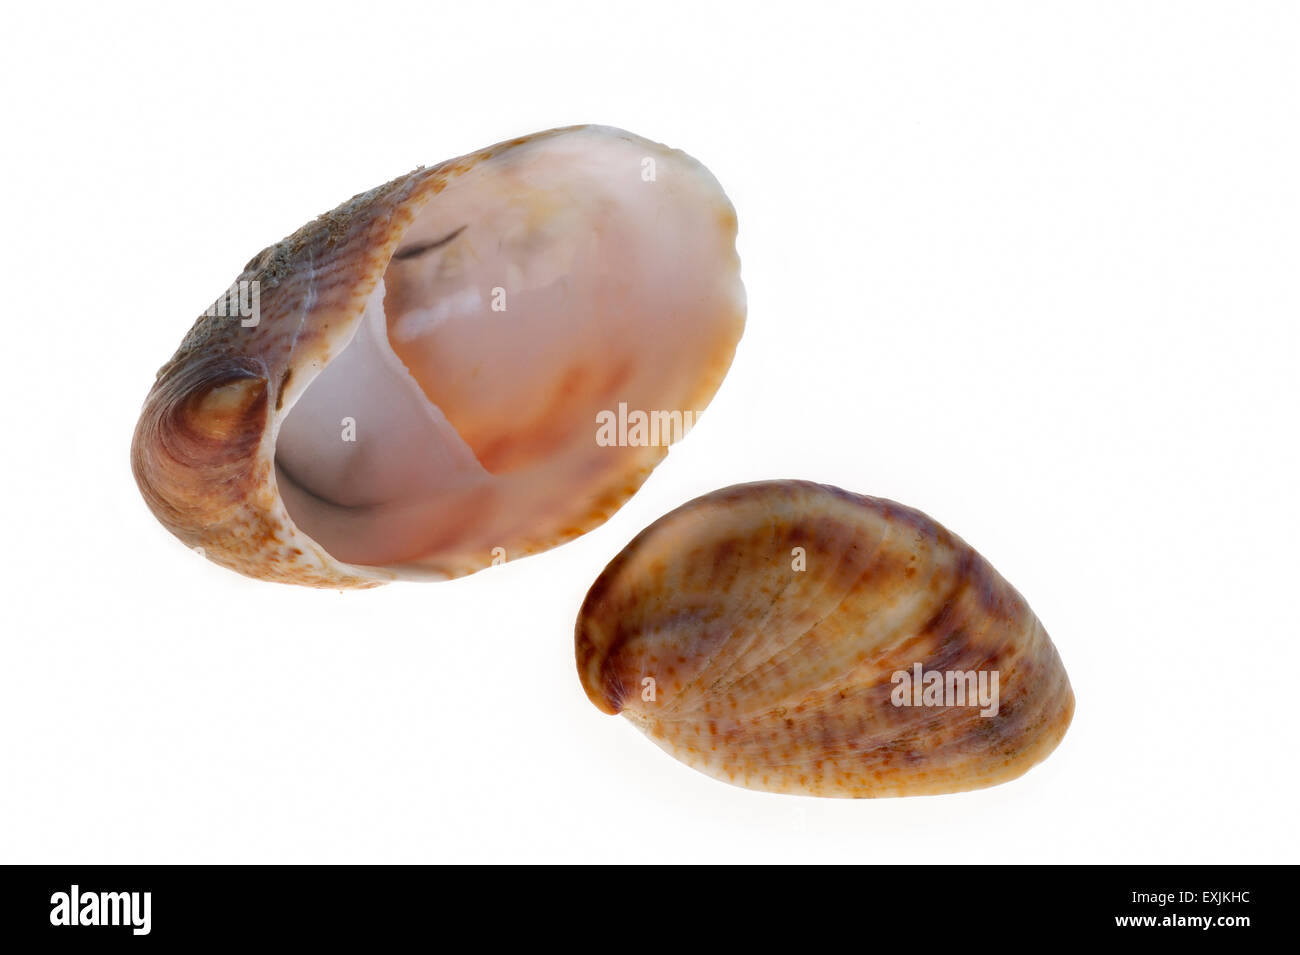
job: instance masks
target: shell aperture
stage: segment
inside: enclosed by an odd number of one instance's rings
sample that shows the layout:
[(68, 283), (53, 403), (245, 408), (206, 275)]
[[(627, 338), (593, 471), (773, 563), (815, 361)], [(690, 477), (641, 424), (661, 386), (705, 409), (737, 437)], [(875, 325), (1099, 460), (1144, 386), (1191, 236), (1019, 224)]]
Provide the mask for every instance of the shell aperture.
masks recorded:
[(142, 411), (132, 448), (134, 475), (151, 510), (173, 534), (227, 567), (264, 579), (328, 587), (365, 587), (396, 578), (445, 579), (561, 544), (604, 522), (639, 487), (672, 443), (606, 445), (596, 439), (599, 415), (620, 407), (696, 414), (706, 406), (725, 375), (745, 323), (734, 211), (712, 174), (691, 157), (622, 131), (603, 127), (576, 127), (535, 134), (404, 176), (350, 200), (254, 258), (231, 288), (256, 292), (257, 316), (217, 307), (201, 317), (155, 382)]

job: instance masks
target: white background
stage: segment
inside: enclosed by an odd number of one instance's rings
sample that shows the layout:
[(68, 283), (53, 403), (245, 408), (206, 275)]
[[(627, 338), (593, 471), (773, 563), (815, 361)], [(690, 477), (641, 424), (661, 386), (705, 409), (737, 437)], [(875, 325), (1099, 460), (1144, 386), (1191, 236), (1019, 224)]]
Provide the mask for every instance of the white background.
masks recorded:
[[(1297, 861), (1297, 321), (1300, 317), (1300, 17), (1294, 3), (687, 4), (419, 3), (4, 5), (4, 125), (4, 531), (0, 651), (0, 861), (21, 862), (576, 860), (618, 862), (825, 860), (883, 862)], [(730, 374), (703, 421), (608, 524), (564, 548), (457, 581), (342, 594), (254, 582), (207, 563), (167, 534), (145, 508), (129, 473), (129, 438), (149, 384), (195, 318), (255, 253), (351, 195), (405, 172), (518, 134), (581, 121), (612, 124), (689, 151), (714, 171), (736, 205), (750, 320)], [(1078, 695), (1076, 720), (1058, 751), (1023, 778), (990, 790), (940, 797), (859, 802), (784, 797), (731, 788), (687, 769), (584, 698), (572, 660), (572, 624), (587, 586), (641, 527), (689, 498), (733, 482), (804, 477), (916, 505), (972, 542), (1029, 600), (1054, 637)]]

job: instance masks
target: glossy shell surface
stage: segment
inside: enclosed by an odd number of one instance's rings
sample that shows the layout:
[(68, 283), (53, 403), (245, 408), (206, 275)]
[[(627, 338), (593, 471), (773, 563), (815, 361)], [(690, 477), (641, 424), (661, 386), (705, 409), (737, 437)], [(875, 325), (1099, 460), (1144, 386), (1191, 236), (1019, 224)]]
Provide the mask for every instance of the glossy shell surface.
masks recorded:
[(1075, 707), (1071, 686), (1056, 648), (1024, 599), (970, 546), (926, 515), (900, 504), (802, 481), (771, 481), (729, 487), (691, 501), (652, 524), (616, 557), (593, 585), (581, 609), (575, 635), (578, 673), (589, 698), (603, 713), (621, 713), (665, 751), (701, 772), (737, 785), (780, 793), (845, 797), (939, 794), (990, 786), (1015, 778), (1051, 753), (1067, 731)]
[[(256, 578), (323, 587), (366, 587), (394, 579), (447, 579), (553, 547), (601, 524), (636, 490), (676, 440), (599, 442), (598, 416), (620, 411), (699, 415), (722, 381), (744, 327), (734, 210), (709, 171), (686, 154), (607, 127), (571, 127), (513, 140), (410, 174), (355, 197), (256, 256), (236, 279), (230, 307), (205, 311), (159, 374), (141, 412), (132, 447), (132, 468), (145, 501), (166, 529), (219, 564)], [(234, 314), (237, 291), (258, 290), (257, 316)]]

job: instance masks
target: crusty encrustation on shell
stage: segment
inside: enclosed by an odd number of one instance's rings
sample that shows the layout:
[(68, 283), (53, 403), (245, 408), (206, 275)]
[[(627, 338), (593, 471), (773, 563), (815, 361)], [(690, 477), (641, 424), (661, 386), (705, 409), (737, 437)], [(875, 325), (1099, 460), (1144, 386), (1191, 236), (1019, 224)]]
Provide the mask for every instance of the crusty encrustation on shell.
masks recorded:
[(653, 442), (598, 440), (598, 416), (619, 410), (696, 416), (707, 405), (728, 368), (745, 321), (733, 209), (710, 172), (688, 155), (610, 127), (570, 127), (523, 137), (401, 177), (350, 200), (253, 258), (233, 288), (258, 290), (258, 315), (209, 308), (161, 371), (146, 400), (133, 441), (132, 466), (145, 501), (167, 530), (224, 566), (257, 578), (324, 587), (368, 587), (392, 579), (446, 579), (555, 546), (601, 524), (635, 491), (681, 433)]

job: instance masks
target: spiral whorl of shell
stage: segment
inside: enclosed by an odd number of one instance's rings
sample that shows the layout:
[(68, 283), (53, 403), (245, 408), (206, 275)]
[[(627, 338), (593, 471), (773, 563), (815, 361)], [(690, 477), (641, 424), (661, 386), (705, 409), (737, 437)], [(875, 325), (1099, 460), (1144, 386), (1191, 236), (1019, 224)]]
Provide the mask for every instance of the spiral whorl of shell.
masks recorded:
[[(170, 532), (217, 563), (261, 579), (324, 587), (366, 587), (394, 579), (448, 579), (562, 544), (602, 523), (633, 494), (712, 398), (727, 371), (745, 323), (734, 210), (712, 173), (690, 156), (624, 131), (590, 126), (545, 131), (416, 171), (355, 197), (253, 258), (231, 287), (196, 323), (155, 381), (142, 410), (132, 446), (132, 469), (148, 506)], [(681, 425), (607, 440), (601, 423), (627, 409)]]
[(820, 796), (865, 797), (947, 793), (994, 785), (1019, 776), (1050, 753), (1061, 740), (1073, 716), (1074, 696), (1057, 650), (1023, 598), (969, 545), (924, 514), (902, 505), (803, 481), (772, 481), (728, 487), (691, 501), (649, 526), (616, 557), (592, 586), (575, 627), (578, 671), (590, 700), (605, 713), (622, 713), (671, 755), (710, 776), (753, 789)]

